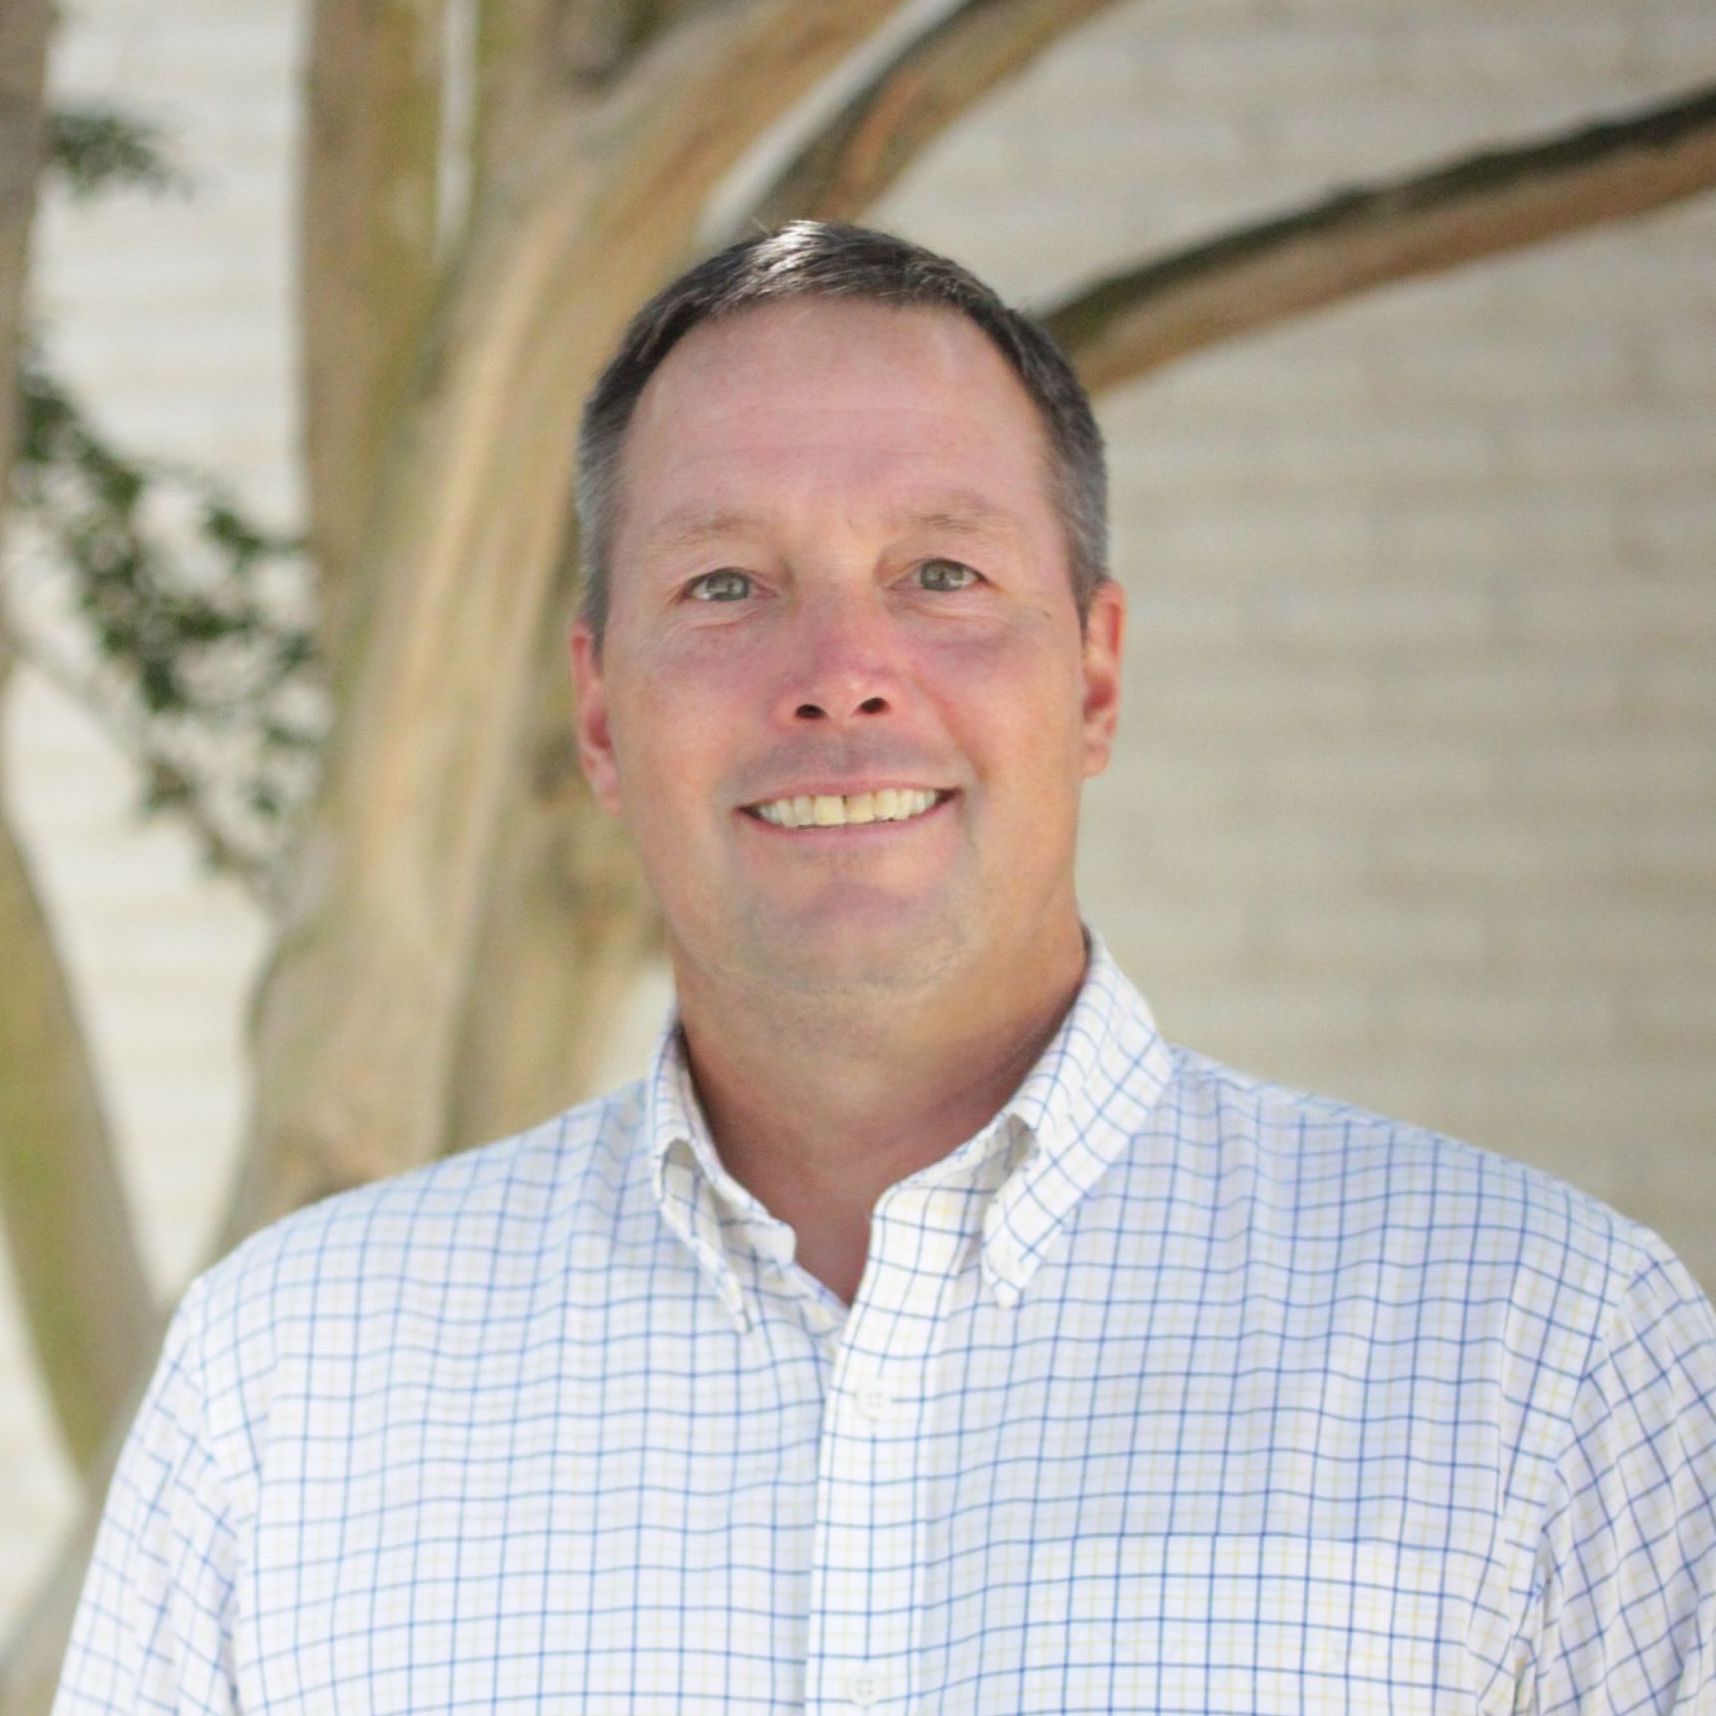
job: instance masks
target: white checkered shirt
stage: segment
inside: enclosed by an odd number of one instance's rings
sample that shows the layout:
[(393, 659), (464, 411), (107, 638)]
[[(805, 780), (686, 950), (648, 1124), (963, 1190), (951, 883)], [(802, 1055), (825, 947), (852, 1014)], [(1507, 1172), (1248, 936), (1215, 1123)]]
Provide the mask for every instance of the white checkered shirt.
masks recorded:
[(1142, 1001), (1096, 943), (1082, 994), (1041, 1062), (990, 1127), (877, 1203), (867, 1272), (850, 1313), (793, 1263), (793, 1236), (720, 1168), (672, 1033), (644, 1082), (512, 1140), (316, 1206), (256, 1237), (191, 1287), (114, 1482), (56, 1712), (315, 1713), (790, 1711), (1285, 1713), (1716, 1712), (1716, 1319), (1663, 1243), (1589, 1198), (1507, 1160), (1235, 1074), (1162, 1042)]

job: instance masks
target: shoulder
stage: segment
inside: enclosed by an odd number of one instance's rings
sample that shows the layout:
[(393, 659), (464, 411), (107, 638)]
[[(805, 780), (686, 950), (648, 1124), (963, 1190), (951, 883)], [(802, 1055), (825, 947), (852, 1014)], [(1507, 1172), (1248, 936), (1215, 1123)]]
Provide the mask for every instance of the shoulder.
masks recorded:
[(1481, 1416), (1504, 1448), (1527, 1455), (1508, 1481), (1533, 1486), (1566, 1450), (1579, 1415), (1616, 1362), (1631, 1360), (1633, 1389), (1649, 1369), (1677, 1374), (1676, 1395), (1716, 1391), (1716, 1312), (1669, 1246), (1649, 1229), (1551, 1173), (1421, 1127), (1235, 1071), (1197, 1054), (1175, 1050), (1176, 1071), (1157, 1109), (1162, 1151), (1195, 1187), (1176, 1226), (1185, 1233), (1199, 1220), (1232, 1278), (1246, 1282), (1257, 1319), (1280, 1314), (1294, 1330), (1344, 1330), (1409, 1378), (1444, 1377), (1459, 1398), (1487, 1403)]
[(1203, 1055), (1176, 1049), (1176, 1073), (1163, 1097), (1161, 1126), (1183, 1138), (1212, 1206), (1244, 1211), (1252, 1254), (1295, 1269), (1317, 1268), (1365, 1285), (1381, 1304), (1413, 1304), (1421, 1328), (1445, 1322), (1527, 1346), (1553, 1331), (1559, 1353), (1583, 1371), (1624, 1301), (1646, 1280), (1670, 1266), (1687, 1280), (1662, 1240), (1647, 1228), (1551, 1173), (1427, 1129), (1227, 1068)]
[(1223, 1170), (1250, 1178), (1269, 1202), (1290, 1207), (1310, 1222), (1338, 1219), (1345, 1230), (1388, 1225), (1468, 1236), (1481, 1246), (1491, 1240), (1510, 1247), (1538, 1241), (1593, 1257), (1627, 1274), (1662, 1244), (1647, 1229), (1553, 1174), (1488, 1149), (1348, 1103), (1235, 1071), (1197, 1053), (1176, 1049), (1177, 1072), (1168, 1093), (1181, 1125), (1204, 1141)]
[(635, 1085), (568, 1111), (525, 1132), (321, 1201), (258, 1231), (191, 1284), (181, 1311), (181, 1339), (206, 1369), (216, 1392), (223, 1381), (254, 1401), (277, 1378), (313, 1357), (323, 1365), (342, 1356), (354, 1360), (416, 1318), (481, 1324), (499, 1302), (527, 1290), (572, 1240), (575, 1231), (619, 1210), (635, 1177), (639, 1092)]
[(276, 1222), (249, 1238), (210, 1271), (210, 1284), (250, 1284), (341, 1263), (364, 1275), (442, 1266), (447, 1252), (523, 1234), (549, 1221), (563, 1205), (621, 1174), (637, 1127), (638, 1087), (633, 1085), (567, 1111), (521, 1133), (322, 1200)]

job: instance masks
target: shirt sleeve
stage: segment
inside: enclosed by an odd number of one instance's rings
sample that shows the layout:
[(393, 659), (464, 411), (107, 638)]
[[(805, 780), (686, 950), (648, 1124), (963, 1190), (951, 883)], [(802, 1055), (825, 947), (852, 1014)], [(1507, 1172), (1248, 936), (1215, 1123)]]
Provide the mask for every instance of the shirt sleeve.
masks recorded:
[(233, 1716), (238, 1707), (232, 1676), (229, 1625), (236, 1539), (209, 1433), (196, 1327), (200, 1288), (194, 1284), (170, 1327), (158, 1366), (115, 1469), (68, 1649), (52, 1716), (93, 1716), (97, 1713), (170, 1713), (174, 1716)]
[(1682, 1264), (1652, 1235), (1648, 1260), (1617, 1307), (1574, 1400), (1571, 1439), (1559, 1466), (1557, 1495), (1543, 1545), (1534, 1709), (1542, 1716), (1618, 1716), (1622, 1712), (1691, 1716), (1716, 1709), (1716, 1313)]

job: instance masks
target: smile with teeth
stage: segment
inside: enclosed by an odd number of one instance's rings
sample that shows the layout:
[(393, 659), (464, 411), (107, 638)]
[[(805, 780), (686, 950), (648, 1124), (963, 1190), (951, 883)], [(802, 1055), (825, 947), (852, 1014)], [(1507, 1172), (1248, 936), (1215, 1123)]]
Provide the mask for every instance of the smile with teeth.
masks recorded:
[(775, 799), (750, 807), (753, 814), (767, 822), (784, 828), (833, 827), (888, 821), (906, 821), (927, 813), (946, 795), (928, 789), (888, 788), (849, 795), (817, 794)]

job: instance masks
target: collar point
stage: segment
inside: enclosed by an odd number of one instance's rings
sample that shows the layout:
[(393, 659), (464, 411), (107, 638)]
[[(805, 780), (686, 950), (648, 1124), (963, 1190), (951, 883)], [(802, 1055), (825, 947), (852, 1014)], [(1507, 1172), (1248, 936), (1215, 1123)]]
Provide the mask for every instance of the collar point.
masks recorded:
[(1024, 1284), (1016, 1260), (1009, 1256), (999, 1255), (992, 1243), (983, 1254), (983, 1273), (987, 1290), (998, 1308), (1010, 1311), (1016, 1309), (1022, 1300)]

